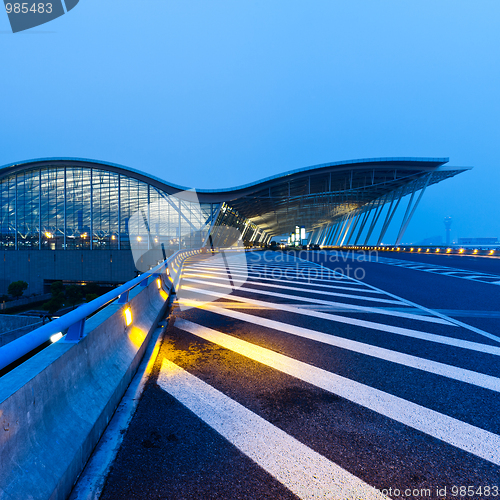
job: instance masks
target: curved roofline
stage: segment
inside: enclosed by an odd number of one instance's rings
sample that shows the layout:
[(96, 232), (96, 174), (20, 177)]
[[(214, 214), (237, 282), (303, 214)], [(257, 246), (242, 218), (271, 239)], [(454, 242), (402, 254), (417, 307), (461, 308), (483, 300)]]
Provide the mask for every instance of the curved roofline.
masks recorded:
[(170, 184), (159, 178), (141, 171), (114, 163), (89, 159), (66, 157), (52, 157), (12, 163), (0, 168), (0, 178), (13, 175), (27, 170), (50, 168), (81, 168), (102, 170), (134, 179), (147, 184), (165, 193), (189, 201), (204, 203), (228, 203), (243, 216), (255, 223), (271, 234), (281, 234), (296, 226), (298, 216), (307, 227), (316, 228), (333, 221), (354, 208), (386, 204), (388, 193), (393, 192), (401, 196), (461, 173), (471, 168), (445, 165), (449, 159), (432, 157), (386, 157), (330, 162), (292, 170), (232, 188), (196, 190), (174, 184)]
[(429, 164), (428, 167), (437, 167), (450, 161), (448, 157), (385, 157), (348, 160), (324, 163), (291, 170), (261, 179), (253, 182), (229, 188), (213, 189), (203, 189), (191, 188), (171, 183), (143, 171), (115, 163), (93, 159), (72, 157), (48, 157), (15, 162), (4, 165), (0, 167), (0, 178), (3, 170), (17, 166), (33, 164), (42, 162), (59, 161), (67, 161), (84, 162), (99, 165), (110, 166), (128, 172), (132, 172), (148, 178), (152, 179), (176, 190), (185, 191), (194, 190), (198, 193), (228, 193), (238, 191), (263, 184), (273, 180), (280, 179), (296, 174), (331, 167), (349, 165), (379, 164), (398, 163), (406, 163), (414, 167), (420, 164)]

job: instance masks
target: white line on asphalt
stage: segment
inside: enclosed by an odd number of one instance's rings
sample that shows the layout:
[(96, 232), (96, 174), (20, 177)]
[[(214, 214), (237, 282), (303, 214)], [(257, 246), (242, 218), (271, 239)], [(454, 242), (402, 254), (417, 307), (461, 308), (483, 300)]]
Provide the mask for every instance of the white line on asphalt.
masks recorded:
[[(240, 296), (230, 295), (232, 300), (254, 305), (265, 308), (284, 311), (302, 315), (309, 316), (336, 322), (344, 323), (375, 330), (442, 344), (490, 354), (500, 356), (500, 349), (499, 347), (433, 334), (420, 331), (363, 320), (315, 311), (292, 306), (288, 304), (280, 304), (242, 297)], [(186, 288), (192, 292), (219, 298), (227, 298), (226, 294), (223, 294), (212, 291), (186, 286)], [(196, 307), (194, 300), (192, 306)], [(186, 303), (192, 304), (188, 300)]]
[(181, 403), (292, 492), (303, 500), (321, 499), (340, 500), (356, 499), (375, 500), (388, 498), (374, 488), (313, 450), (264, 419), (170, 361), (164, 358), (158, 378), (158, 385)]
[[(417, 315), (400, 311), (391, 311), (384, 309), (373, 307), (349, 304), (349, 307), (354, 310), (393, 317), (410, 319), (420, 321), (454, 326), (447, 321), (433, 316), (427, 316)], [(305, 302), (333, 306), (345, 306), (345, 303), (329, 301), (303, 296), (285, 294), (252, 288), (250, 289), (243, 285), (237, 289), (239, 290), (278, 298), (293, 299), (300, 302)], [(187, 278), (182, 281), (192, 282), (200, 284), (205, 284), (209, 283), (211, 287), (221, 287), (227, 289), (227, 285), (195, 279)], [(236, 283), (245, 283), (245, 282), (234, 282)]]
[(238, 311), (217, 307), (217, 303), (210, 303), (201, 307), (217, 314), (246, 322), (315, 341), (366, 355), (420, 370), (488, 389), (500, 393), (500, 379), (495, 377), (469, 370), (387, 349), (368, 344), (355, 341), (273, 320)]
[[(268, 283), (263, 283), (246, 280), (242, 281), (238, 280), (234, 280), (235, 282), (242, 283), (249, 285), (265, 287), (282, 289), (300, 292), (303, 294), (304, 292), (330, 296), (335, 296), (349, 298), (364, 301), (385, 303), (401, 305), (407, 307), (405, 303), (395, 300), (372, 297), (368, 297), (361, 295), (346, 294), (338, 292), (326, 291), (300, 288), (283, 285), (279, 285)], [(199, 278), (198, 274), (188, 274), (189, 272), (182, 274), (182, 279), (191, 278)], [(224, 280), (227, 282), (227, 275), (223, 278), (214, 276), (210, 276), (209, 280)], [(232, 279), (236, 276), (241, 276), (231, 272)], [(223, 276), (224, 276), (224, 273), (214, 273)], [(290, 284), (294, 282), (286, 282)]]
[[(499, 276), (486, 273), (480, 273), (468, 270), (436, 265), (419, 265), (412, 262), (408, 262), (396, 259), (392, 259), (383, 257), (379, 257), (378, 259), (371, 259), (368, 261), (389, 265), (427, 272), (441, 275), (445, 275), (458, 278), (472, 280), (478, 280), (490, 278), (494, 279)], [(487, 281), (480, 281), (484, 283), (492, 283)], [(463, 276), (457, 275), (454, 273), (463, 274)]]
[(338, 375), (220, 332), (182, 319), (176, 319), (175, 326), (179, 328), (230, 350), (337, 395), (387, 417), (495, 464), (500, 466), (500, 436), (404, 399)]
[[(378, 294), (383, 294), (383, 292), (373, 290), (368, 288), (362, 289), (358, 286), (356, 288), (352, 288), (342, 285), (329, 285), (317, 283), (313, 283), (309, 281), (296, 281), (292, 279), (288, 280), (264, 277), (258, 272), (254, 273), (250, 272), (241, 273), (235, 272), (231, 269), (231, 275), (238, 276), (249, 277), (249, 281), (251, 280), (279, 282), (318, 287), (330, 289), (335, 289), (353, 291), (362, 291), (363, 293)], [(214, 268), (208, 268), (205, 270), (199, 267), (192, 269), (188, 266), (182, 273), (197, 273), (199, 272), (211, 274), (217, 274), (223, 276), (227, 276), (227, 270), (223, 267), (220, 268), (220, 272), (213, 270)], [(353, 284), (357, 285), (359, 284), (355, 283)]]
[[(359, 285), (359, 282), (356, 282), (350, 279), (339, 279), (340, 274), (336, 274), (324, 268), (324, 271), (320, 273), (323, 278), (317, 277), (318, 273), (314, 273), (314, 277), (309, 271), (309, 273), (305, 270), (295, 268), (291, 268), (283, 272), (279, 267), (271, 268), (268, 267), (260, 270), (260, 272), (273, 275), (273, 269), (277, 270), (277, 276), (284, 276), (287, 278), (296, 277), (304, 279), (313, 280), (329, 283), (335, 282), (334, 283), (350, 285)], [(223, 266), (218, 267), (214, 266), (192, 266), (193, 269), (202, 268), (206, 270), (222, 270), (227, 269)], [(238, 268), (247, 272), (258, 272), (255, 268), (243, 266), (245, 267)], [(325, 280), (325, 274), (329, 278)], [(235, 265), (233, 269), (238, 269)], [(229, 266), (231, 270), (233, 267)]]

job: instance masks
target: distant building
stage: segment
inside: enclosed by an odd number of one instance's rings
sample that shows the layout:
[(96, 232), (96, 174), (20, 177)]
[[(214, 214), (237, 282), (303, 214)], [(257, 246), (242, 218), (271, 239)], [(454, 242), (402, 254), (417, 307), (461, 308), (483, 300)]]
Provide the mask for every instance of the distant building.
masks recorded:
[(486, 246), (491, 245), (497, 245), (500, 243), (498, 239), (499, 238), (489, 238), (481, 237), (479, 238), (459, 238), (459, 245), (476, 245), (474, 246), (482, 245)]

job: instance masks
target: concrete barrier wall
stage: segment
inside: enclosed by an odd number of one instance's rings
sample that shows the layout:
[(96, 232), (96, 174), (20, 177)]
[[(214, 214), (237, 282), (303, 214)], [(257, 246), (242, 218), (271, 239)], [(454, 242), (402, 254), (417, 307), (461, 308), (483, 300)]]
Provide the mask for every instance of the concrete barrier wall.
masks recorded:
[[(25, 500), (66, 499), (129, 384), (140, 362), (152, 332), (166, 310), (168, 295), (164, 290), (158, 290), (156, 279), (146, 287), (137, 287), (130, 292), (130, 302), (125, 306), (113, 303), (88, 320), (85, 328), (86, 336), (76, 344), (66, 343), (62, 340), (50, 346), (0, 379), (0, 500)], [(124, 307), (132, 308), (133, 322), (128, 328), (125, 324)]]

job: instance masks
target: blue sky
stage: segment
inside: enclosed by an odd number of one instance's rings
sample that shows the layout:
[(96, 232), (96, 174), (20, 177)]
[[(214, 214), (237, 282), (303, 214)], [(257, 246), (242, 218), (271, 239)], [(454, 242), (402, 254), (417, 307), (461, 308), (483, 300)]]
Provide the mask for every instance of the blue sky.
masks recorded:
[[(231, 187), (297, 168), (330, 161), (389, 156), (450, 157), (450, 165), (471, 166), (475, 169), (428, 189), (404, 238), (407, 242), (444, 234), (444, 216), (453, 216), (452, 237), (500, 236), (500, 176), (498, 163), (500, 138), (500, 2), (496, 0), (469, 1), (457, 0), (363, 0), (343, 1), (251, 0), (211, 1), (129, 0), (82, 0), (71, 12), (47, 24), (22, 33), (11, 34), (6, 13), (0, 12), (0, 110), (0, 164), (40, 157), (67, 156), (105, 160), (136, 168), (180, 185), (202, 188)], [(395, 226), (387, 240), (394, 238)]]

